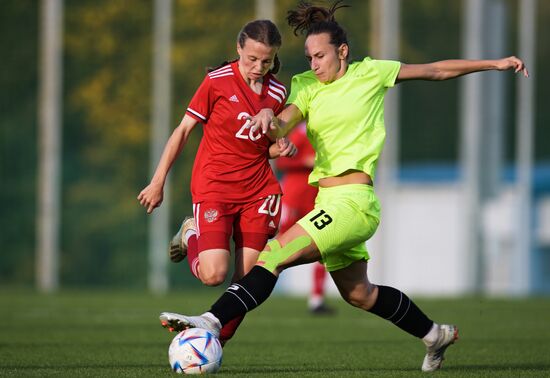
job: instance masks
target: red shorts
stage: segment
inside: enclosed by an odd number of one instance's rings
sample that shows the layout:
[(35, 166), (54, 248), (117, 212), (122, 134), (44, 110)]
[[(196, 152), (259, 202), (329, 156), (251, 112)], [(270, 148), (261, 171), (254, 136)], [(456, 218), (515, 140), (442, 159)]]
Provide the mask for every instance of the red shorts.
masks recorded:
[(301, 188), (300, 194), (293, 188), (286, 186), (290, 189), (284, 194), (282, 202), (282, 213), (279, 232), (284, 233), (299, 220), (310, 212), (314, 208), (315, 200), (317, 193), (317, 188), (314, 188), (308, 185), (308, 187)]
[(280, 220), (281, 208), (281, 194), (276, 194), (251, 202), (239, 204), (206, 201), (193, 204), (193, 209), (198, 239), (198, 252), (210, 249), (224, 249), (229, 250), (229, 239), (232, 234), (237, 249), (244, 247), (252, 248), (261, 251), (269, 239), (276, 234)]

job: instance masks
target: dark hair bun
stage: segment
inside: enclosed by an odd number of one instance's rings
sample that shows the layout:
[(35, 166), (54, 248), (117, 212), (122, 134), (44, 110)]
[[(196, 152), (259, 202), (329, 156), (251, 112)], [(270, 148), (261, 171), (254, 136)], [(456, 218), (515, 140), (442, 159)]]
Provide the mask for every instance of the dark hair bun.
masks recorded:
[(287, 12), (287, 21), (289, 25), (294, 28), (294, 34), (298, 36), (298, 33), (307, 33), (310, 28), (315, 24), (327, 22), (337, 23), (334, 14), (339, 8), (350, 7), (347, 5), (341, 4), (343, 0), (338, 0), (329, 8), (313, 5), (310, 3), (302, 0), (300, 2), (295, 10), (291, 10)]

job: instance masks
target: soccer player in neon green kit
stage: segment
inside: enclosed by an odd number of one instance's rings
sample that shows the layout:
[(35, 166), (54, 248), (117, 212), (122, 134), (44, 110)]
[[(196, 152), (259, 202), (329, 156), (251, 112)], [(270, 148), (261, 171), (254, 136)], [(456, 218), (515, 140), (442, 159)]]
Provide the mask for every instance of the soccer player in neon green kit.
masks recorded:
[(330, 9), (301, 2), (295, 10), (288, 12), (288, 20), (295, 32), (306, 33), (305, 54), (310, 64), (311, 70), (293, 77), (288, 107), (276, 117), (271, 110), (263, 109), (251, 122), (263, 131), (283, 135), (302, 120), (307, 119), (308, 136), (316, 152), (315, 167), (309, 178), (310, 185), (320, 186), (314, 209), (288, 230), (267, 244), (253, 269), (244, 277), (230, 286), (209, 311), (200, 316), (186, 316), (174, 313), (161, 313), (160, 319), (163, 326), (177, 330), (193, 327), (205, 328), (217, 335), (221, 326), (237, 316), (255, 308), (269, 297), (280, 273), (288, 267), (320, 260), (324, 263), (344, 299), (352, 305), (382, 317), (412, 335), (422, 339), (427, 350), (422, 366), (422, 371), (434, 371), (441, 367), (445, 350), (458, 339), (458, 329), (455, 325), (438, 324), (431, 320), (401, 291), (391, 287), (372, 284), (367, 277), (367, 263), (369, 256), (364, 242), (372, 237), (378, 226), (380, 217), (380, 206), (373, 187), (376, 167), (385, 139), (383, 106), (386, 90), (398, 83), (409, 80), (444, 80), (479, 71), (492, 70), (521, 72), (527, 77), (528, 73), (524, 63), (514, 56), (497, 60), (449, 60), (426, 64), (405, 64), (395, 61), (384, 61), (367, 58), (360, 62), (348, 63), (349, 47), (346, 34), (334, 17), (335, 11), (342, 7), (337, 1)]

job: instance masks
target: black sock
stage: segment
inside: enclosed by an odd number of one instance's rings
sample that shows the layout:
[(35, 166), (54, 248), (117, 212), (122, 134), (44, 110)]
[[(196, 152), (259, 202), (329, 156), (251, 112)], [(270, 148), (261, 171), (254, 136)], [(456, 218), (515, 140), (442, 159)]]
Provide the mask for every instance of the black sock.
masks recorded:
[(259, 266), (254, 266), (249, 273), (239, 280), (231, 284), (218, 300), (214, 303), (209, 311), (218, 318), (223, 326), (231, 320), (238, 316), (243, 315), (255, 308), (265, 301), (270, 295), (277, 281), (277, 277), (266, 269)]
[(391, 322), (403, 330), (419, 338), (423, 338), (430, 330), (434, 322), (428, 318), (403, 292), (391, 287), (378, 285), (378, 295), (376, 303), (369, 311)]

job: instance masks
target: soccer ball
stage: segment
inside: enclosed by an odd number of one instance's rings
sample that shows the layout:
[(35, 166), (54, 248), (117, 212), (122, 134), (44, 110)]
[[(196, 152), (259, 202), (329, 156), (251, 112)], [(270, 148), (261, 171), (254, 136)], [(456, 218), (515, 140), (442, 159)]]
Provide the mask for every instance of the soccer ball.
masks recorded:
[(195, 374), (214, 373), (219, 370), (222, 362), (222, 347), (218, 339), (207, 330), (199, 328), (191, 328), (178, 333), (171, 342), (168, 353), (170, 366), (174, 372), (186, 374)]

